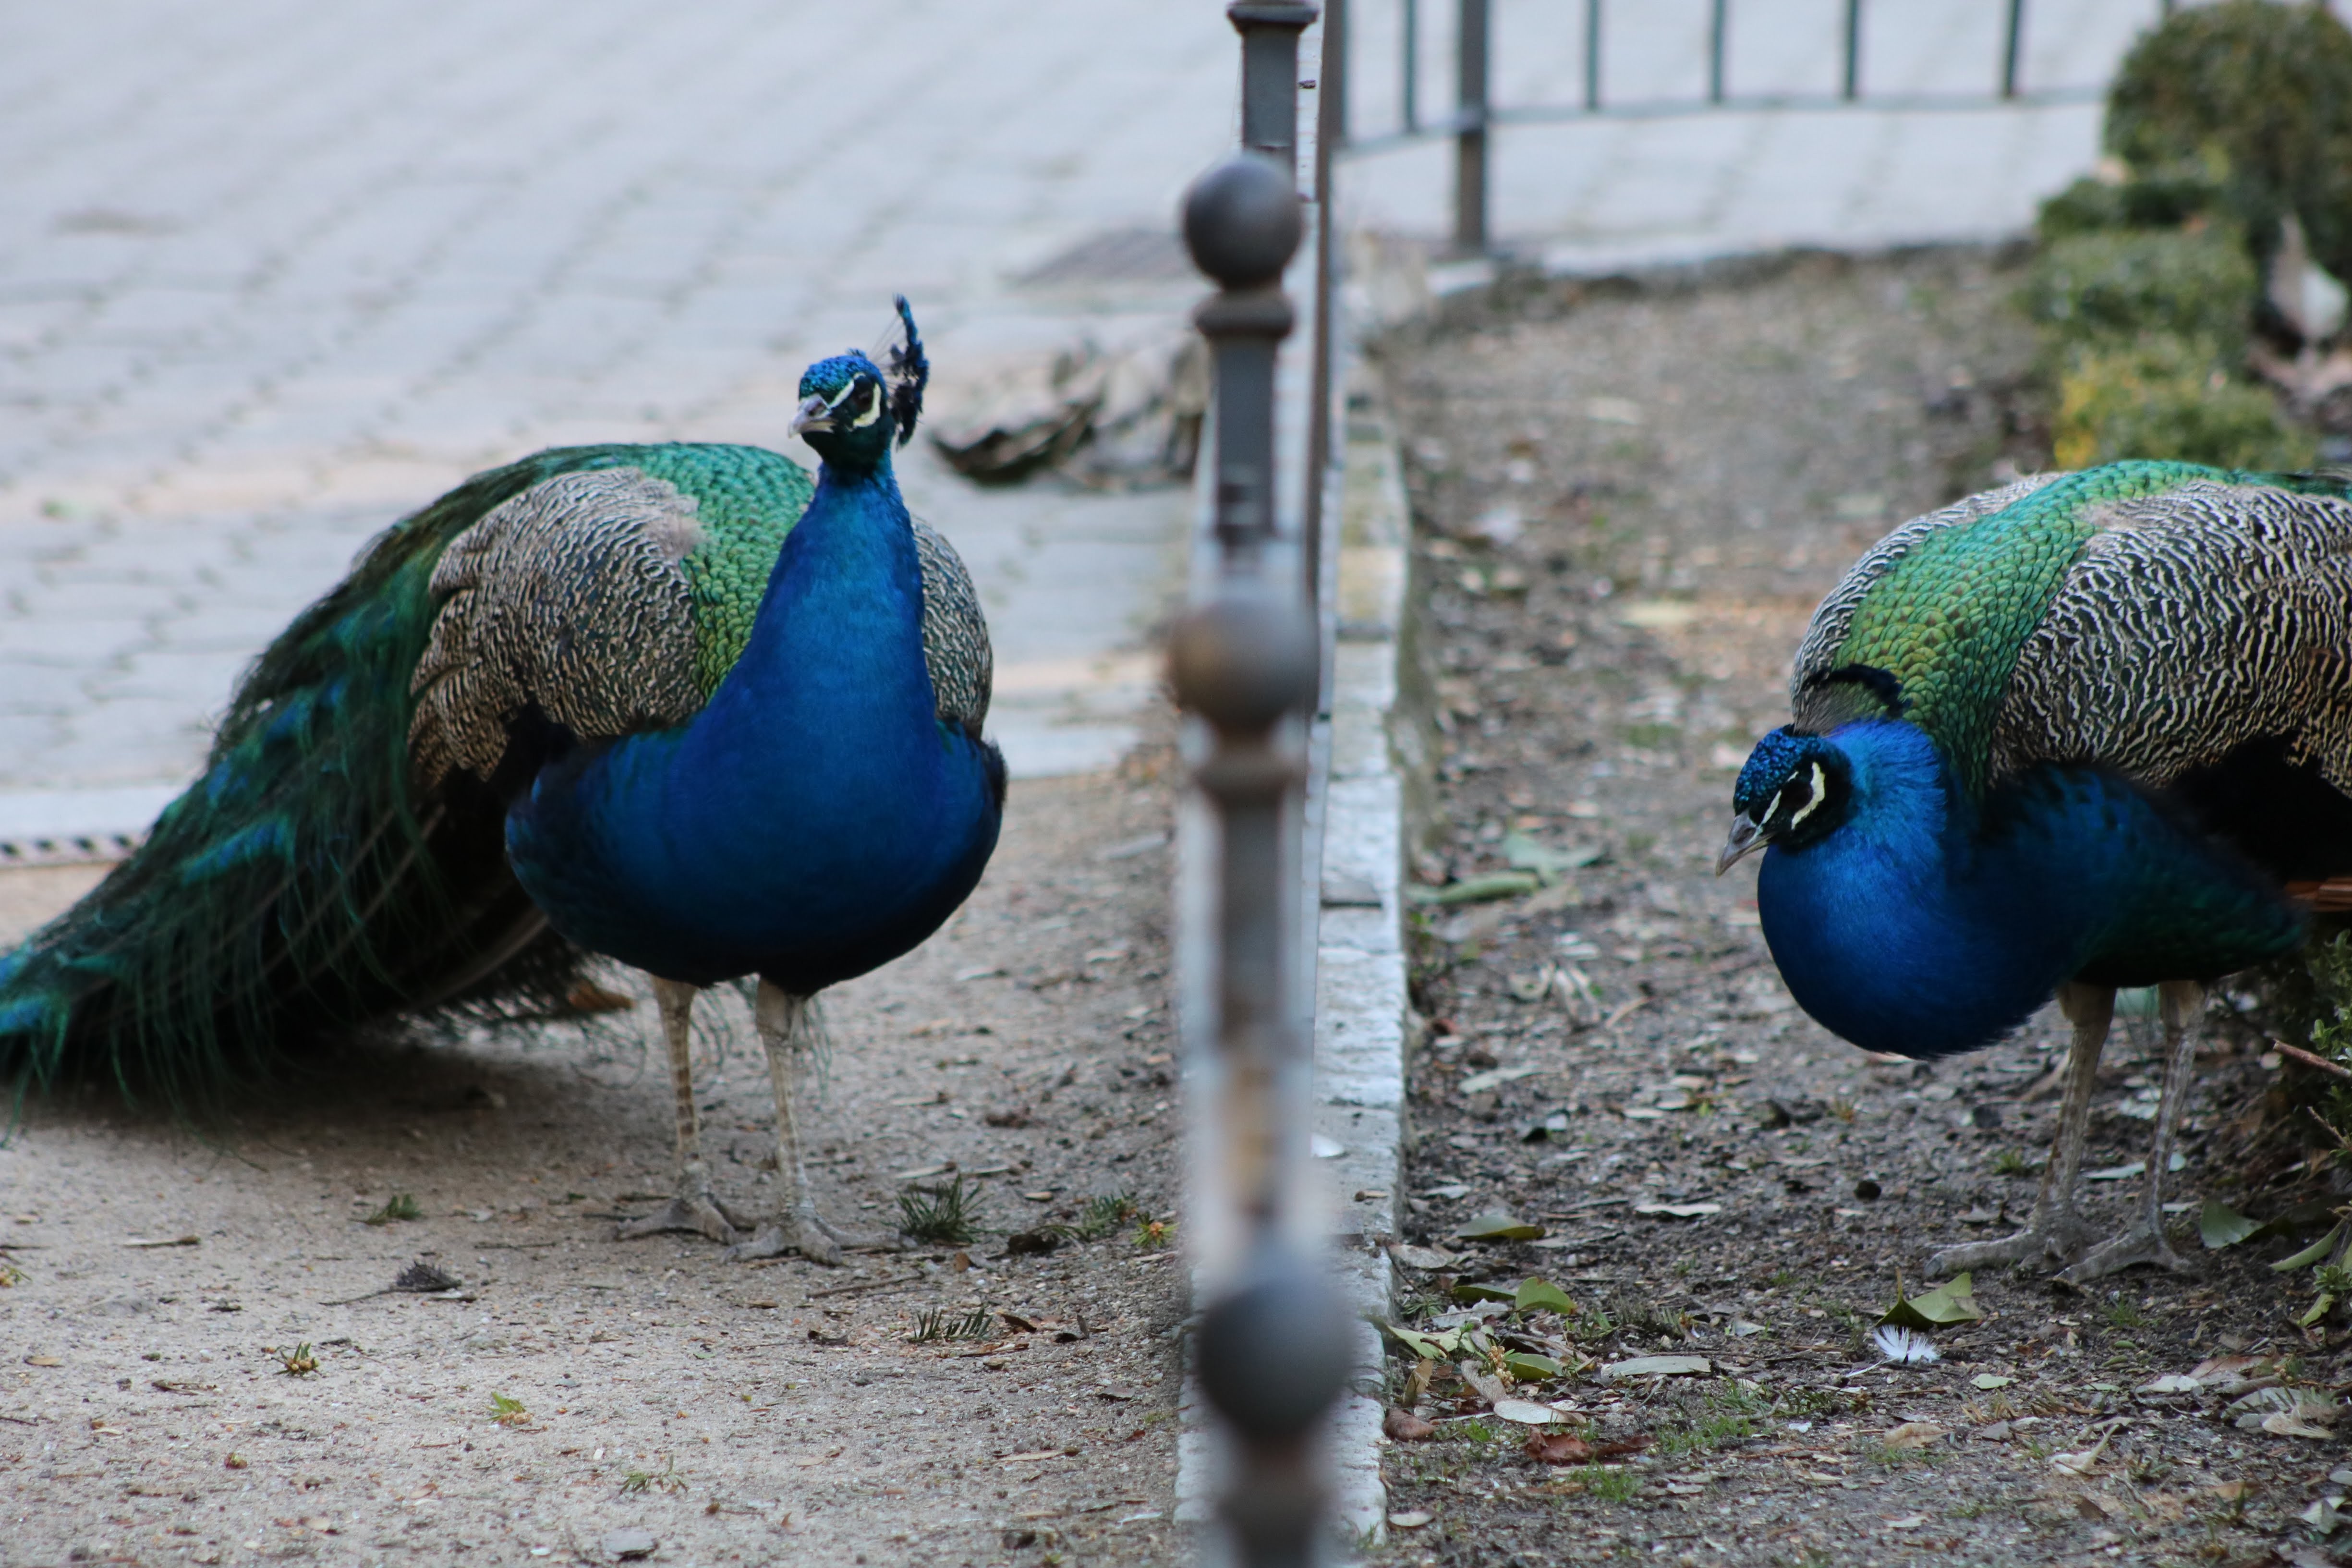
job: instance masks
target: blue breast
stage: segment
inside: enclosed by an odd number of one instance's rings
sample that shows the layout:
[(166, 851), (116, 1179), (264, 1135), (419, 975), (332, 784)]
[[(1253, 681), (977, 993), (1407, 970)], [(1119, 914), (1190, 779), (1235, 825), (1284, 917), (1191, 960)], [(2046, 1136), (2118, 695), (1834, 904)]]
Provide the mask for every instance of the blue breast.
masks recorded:
[(829, 471), (781, 552), (744, 655), (689, 723), (575, 753), (550, 764), (508, 816), (509, 855), (524, 887), (567, 938), (668, 979), (706, 984), (755, 973), (805, 994), (899, 956), (929, 935), (974, 888), (998, 836), (1003, 776), (994, 749), (938, 718), (921, 643), (921, 580), (910, 524), (887, 470), (844, 482)]
[(1874, 720), (1841, 728), (1831, 738), (1852, 761), (1853, 792), (1847, 821), (1813, 846), (1768, 850), (1758, 885), (1763, 932), (1793, 996), (1823, 1026), (1866, 1048), (1929, 1059), (1989, 1045), (2018, 1026), (2070, 977), (2119, 985), (2219, 976), (2292, 948), (2302, 931), (2295, 912), (2273, 884), (2128, 780), (2096, 768), (2042, 766), (1995, 787), (1979, 809), (1966, 801), (1931, 741), (1915, 725)]

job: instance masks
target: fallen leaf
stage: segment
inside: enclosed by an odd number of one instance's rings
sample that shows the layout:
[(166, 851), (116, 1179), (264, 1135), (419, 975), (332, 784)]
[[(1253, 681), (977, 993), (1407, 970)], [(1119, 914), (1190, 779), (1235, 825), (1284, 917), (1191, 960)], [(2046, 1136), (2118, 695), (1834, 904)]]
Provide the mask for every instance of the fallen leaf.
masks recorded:
[(1548, 1233), (1540, 1224), (1517, 1219), (1500, 1212), (1487, 1214), (1474, 1220), (1455, 1234), (1465, 1239), (1484, 1241), (1539, 1239)]
[(1424, 1527), (1433, 1521), (1434, 1517), (1432, 1513), (1423, 1510), (1405, 1510), (1389, 1513), (1388, 1523), (1393, 1528), (1401, 1530), (1415, 1530)]
[(1650, 1445), (1651, 1439), (1645, 1435), (1626, 1439), (1594, 1442), (1570, 1433), (1544, 1431), (1530, 1434), (1523, 1447), (1524, 1453), (1544, 1463), (1557, 1465), (1583, 1464), (1637, 1452)]
[(2201, 1384), (2241, 1381), (2244, 1376), (2257, 1374), (2256, 1370), (2264, 1367), (2267, 1358), (2251, 1355), (2226, 1355), (2205, 1359), (2186, 1374)]
[(1921, 1528), (1928, 1522), (1927, 1516), (1917, 1514), (1898, 1517), (1885, 1518), (1882, 1521), (1889, 1530), (1905, 1531)]
[(1634, 1358), (1606, 1364), (1599, 1369), (1599, 1374), (1605, 1382), (1641, 1376), (1704, 1375), (1713, 1371), (1708, 1358), (1693, 1355), (1654, 1355)]
[(1897, 1302), (1885, 1313), (1879, 1321), (1883, 1324), (1923, 1330), (1980, 1320), (1983, 1314), (1973, 1300), (1971, 1275), (1964, 1271), (1937, 1289)]
[(2314, 1438), (2326, 1438), (2333, 1435), (2329, 1428), (2304, 1420), (2296, 1413), (2276, 1412), (2261, 1418), (2260, 1429), (2273, 1435)]
[(2240, 1214), (2217, 1199), (2208, 1197), (2204, 1202), (2200, 1217), (2200, 1232), (2202, 1244), (2209, 1249), (2222, 1249), (2247, 1239), (2262, 1228), (2261, 1224)]
[(65, 1364), (61, 1358), (44, 1355), (31, 1355), (24, 1358), (24, 1364), (36, 1367), (61, 1367)]
[(1549, 1405), (1517, 1398), (1505, 1397), (1492, 1401), (1493, 1412), (1498, 1417), (1517, 1424), (1538, 1426), (1549, 1426), (1557, 1416)]
[(602, 1539), (601, 1545), (604, 1551), (619, 1560), (635, 1561), (651, 1556), (660, 1544), (652, 1532), (640, 1528), (625, 1528), (609, 1531)]
[(1897, 1451), (1923, 1448), (1941, 1441), (1947, 1435), (1947, 1429), (1929, 1422), (1906, 1421), (1889, 1430), (1882, 1440), (1887, 1449)]
[(1473, 1389), (1492, 1407), (1511, 1399), (1507, 1387), (1500, 1380), (1490, 1375), (1465, 1362), (1457, 1365), (1456, 1371), (1465, 1384)]
[(1514, 1351), (1506, 1352), (1503, 1357), (1505, 1369), (1520, 1381), (1529, 1382), (1545, 1381), (1560, 1376), (1564, 1369), (1560, 1362), (1552, 1357), (1538, 1353)]
[(1979, 1373), (1971, 1379), (1972, 1385), (1980, 1391), (1991, 1391), (2011, 1385), (2015, 1381), (2013, 1377), (1992, 1373)]
[(2198, 1392), (2203, 1386), (2194, 1375), (2174, 1373), (2161, 1375), (2140, 1386), (2136, 1393), (2150, 1394), (2164, 1394)]
[(1399, 1243), (1391, 1245), (1389, 1253), (1398, 1263), (1419, 1271), (1430, 1272), (1444, 1268), (1456, 1261), (1456, 1255), (1441, 1248)]
[(151, 1248), (189, 1247), (200, 1246), (200, 1237), (193, 1234), (174, 1237), (165, 1238), (152, 1238), (133, 1237), (124, 1239), (120, 1245), (134, 1248)]
[(1404, 1442), (1426, 1440), (1439, 1430), (1434, 1424), (1402, 1408), (1391, 1408), (1385, 1415), (1382, 1432), (1391, 1440)]
[(1635, 1215), (1685, 1219), (1701, 1217), (1723, 1213), (1723, 1205), (1713, 1201), (1689, 1204), (1675, 1204), (1655, 1203), (1635, 1205), (1633, 1211)]
[(2340, 1224), (2322, 1237), (2320, 1240), (2286, 1258), (2274, 1262), (2269, 1266), (2272, 1271), (2283, 1273), (2317, 1264), (2330, 1254), (2343, 1236), (2346, 1227)]
[(1417, 884), (1407, 887), (1406, 896), (1411, 902), (1444, 907), (1517, 897), (1534, 891), (1541, 885), (1541, 878), (1530, 871), (1506, 871), (1468, 878), (1438, 889)]
[(1535, 1075), (1545, 1069), (1537, 1066), (1524, 1065), (1492, 1069), (1477, 1073), (1461, 1080), (1457, 1087), (1458, 1092), (1467, 1096), (1496, 1089), (1503, 1084)]

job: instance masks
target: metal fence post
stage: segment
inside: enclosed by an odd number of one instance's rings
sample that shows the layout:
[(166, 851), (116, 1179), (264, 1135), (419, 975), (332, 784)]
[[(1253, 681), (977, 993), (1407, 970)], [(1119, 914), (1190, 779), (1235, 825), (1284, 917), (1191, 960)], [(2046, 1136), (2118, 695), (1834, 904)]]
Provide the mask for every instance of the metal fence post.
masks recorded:
[(1841, 97), (1847, 101), (1857, 100), (1860, 93), (1860, 64), (1863, 0), (1844, 0)]
[(1284, 869), (1285, 821), (1303, 778), (1286, 731), (1318, 694), (1318, 633), (1294, 581), (1272, 578), (1265, 558), (1274, 532), (1274, 354), (1295, 319), (1279, 280), (1301, 237), (1302, 216), (1293, 178), (1273, 161), (1244, 152), (1205, 174), (1186, 195), (1182, 226), (1193, 261), (1221, 286), (1194, 315), (1214, 357), (1214, 529), (1220, 550), (1215, 589), (1180, 617), (1170, 637), (1170, 675), (1179, 704), (1211, 726), (1215, 742), (1194, 776), (1217, 821), (1215, 922), (1207, 960), (1220, 1068), (1214, 1103), (1196, 1108), (1211, 1131), (1220, 1186), (1236, 1206), (1238, 1260), (1202, 1314), (1195, 1342), (1199, 1386), (1241, 1451), (1219, 1508), (1235, 1563), (1245, 1568), (1307, 1568), (1315, 1556), (1326, 1491), (1315, 1466), (1313, 1436), (1351, 1369), (1350, 1321), (1339, 1294), (1286, 1234), (1289, 1173), (1306, 1130), (1286, 1091), (1306, 1048), (1286, 995), (1296, 934)]
[(1295, 167), (1297, 138), (1297, 55), (1300, 33), (1316, 20), (1318, 7), (1303, 0), (1236, 0), (1227, 6), (1227, 16), (1243, 38), (1242, 145), (1279, 160), (1286, 167)]
[(1455, 251), (1467, 255), (1484, 254), (1488, 245), (1487, 163), (1488, 159), (1489, 0), (1460, 0), (1457, 52), (1457, 109), (1454, 237)]
[(2013, 100), (2019, 92), (2020, 61), (2023, 30), (2024, 0), (2009, 0), (2005, 20), (2000, 97), (2005, 100)]

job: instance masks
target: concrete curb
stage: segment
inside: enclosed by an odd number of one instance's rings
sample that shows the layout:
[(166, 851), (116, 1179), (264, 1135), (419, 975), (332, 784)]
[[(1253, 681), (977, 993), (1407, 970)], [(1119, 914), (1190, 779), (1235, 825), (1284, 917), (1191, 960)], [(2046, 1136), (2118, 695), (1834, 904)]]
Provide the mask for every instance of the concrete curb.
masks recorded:
[[(1392, 1310), (1393, 1267), (1386, 1248), (1396, 1237), (1405, 1116), (1404, 1055), (1410, 1016), (1402, 920), (1406, 781), (1393, 738), (1406, 644), (1409, 523), (1398, 447), (1377, 392), (1360, 368), (1349, 384), (1344, 432), (1328, 774), (1321, 847), (1314, 1047), (1314, 1098), (1318, 1163), (1332, 1189), (1334, 1264), (1357, 1314), (1385, 1317)], [(1381, 1472), (1382, 1347), (1377, 1328), (1359, 1323), (1357, 1381), (1335, 1415), (1330, 1435), (1335, 1516), (1360, 1541), (1374, 1543), (1385, 1536), (1386, 1492)]]

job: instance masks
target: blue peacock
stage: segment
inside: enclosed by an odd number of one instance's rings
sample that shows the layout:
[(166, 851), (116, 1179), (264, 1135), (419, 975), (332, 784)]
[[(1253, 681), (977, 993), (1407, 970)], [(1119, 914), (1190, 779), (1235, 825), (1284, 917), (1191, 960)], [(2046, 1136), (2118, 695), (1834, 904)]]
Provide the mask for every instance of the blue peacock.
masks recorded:
[[(721, 445), (598, 446), (547, 450), (475, 478), (391, 528), (262, 654), (236, 693), (200, 779), (163, 814), (145, 845), (74, 908), (0, 962), (0, 1072), (36, 1090), (79, 1073), (178, 1107), (206, 1100), (317, 1038), (386, 1015), (517, 1018), (562, 1013), (596, 954), (652, 975), (675, 1091), (680, 1179), (672, 1203), (622, 1231), (696, 1230), (754, 1258), (795, 1250), (825, 1262), (859, 1239), (818, 1215), (804, 1173), (793, 1082), (823, 1038), (817, 994), (908, 952), (974, 889), (996, 844), (1006, 784), (1001, 755), (982, 735), (992, 682), (988, 635), (971, 577), (944, 539), (910, 518), (893, 475), (892, 448), (913, 434), (929, 368), (910, 310), (899, 300), (903, 335), (880, 363), (856, 351), (817, 362), (803, 375), (793, 426), (823, 459), (816, 478), (778, 453)], [(719, 1202), (701, 1156), (688, 1048), (693, 1008), (702, 988), (751, 976), (776, 1102), (782, 1203), (754, 1225)]]
[[(2203, 984), (2296, 948), (2310, 908), (2342, 904), (2352, 859), (2352, 483), (2332, 476), (2269, 476), (2139, 460), (2020, 480), (1904, 524), (1865, 553), (1819, 606), (1799, 650), (1791, 686), (1795, 722), (1759, 742), (1735, 784), (1735, 820), (1717, 869), (1764, 848), (1757, 898), (1766, 941), (1794, 998), (1823, 1026), (1868, 1049), (1929, 1060), (1995, 1043), (2054, 995), (2074, 1030), (2056, 1143), (2028, 1226), (2012, 1237), (1937, 1253), (1937, 1271), (2043, 1258), (2071, 1264), (2061, 1277), (2075, 1283), (2142, 1262), (2185, 1268), (2163, 1237), (2161, 1188), (2191, 1069)], [(2157, 986), (2166, 1064), (2142, 1204), (2123, 1233), (2091, 1248), (2074, 1194), (2096, 1071), (2118, 987)]]

